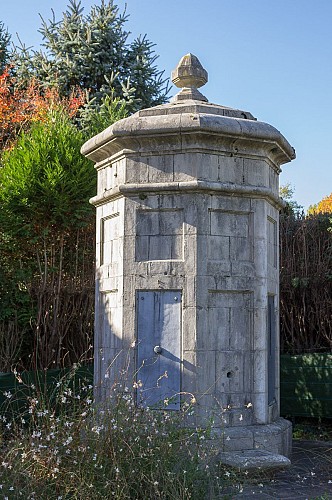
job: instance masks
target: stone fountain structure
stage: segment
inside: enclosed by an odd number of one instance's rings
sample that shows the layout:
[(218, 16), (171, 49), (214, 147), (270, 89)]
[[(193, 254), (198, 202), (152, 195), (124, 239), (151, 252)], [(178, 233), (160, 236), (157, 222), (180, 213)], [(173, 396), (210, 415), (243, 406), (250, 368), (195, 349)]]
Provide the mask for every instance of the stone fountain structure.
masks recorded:
[(114, 124), (84, 144), (81, 152), (94, 162), (98, 175), (97, 195), (91, 200), (97, 211), (95, 362), (96, 395), (99, 400), (107, 399), (114, 381), (118, 379), (126, 359), (130, 359), (129, 371), (136, 380), (136, 404), (177, 411), (188, 398), (197, 402), (193, 425), (203, 426), (212, 421), (214, 435), (224, 452), (240, 453), (256, 450), (269, 454), (289, 456), (291, 447), (291, 424), (279, 416), (279, 250), (278, 235), (279, 211), (282, 205), (279, 195), (279, 167), (295, 158), (294, 150), (280, 132), (270, 125), (259, 121), (249, 112), (210, 103), (198, 89), (206, 83), (208, 74), (194, 55), (186, 54), (172, 74), (172, 82), (181, 89), (170, 103), (143, 110)]

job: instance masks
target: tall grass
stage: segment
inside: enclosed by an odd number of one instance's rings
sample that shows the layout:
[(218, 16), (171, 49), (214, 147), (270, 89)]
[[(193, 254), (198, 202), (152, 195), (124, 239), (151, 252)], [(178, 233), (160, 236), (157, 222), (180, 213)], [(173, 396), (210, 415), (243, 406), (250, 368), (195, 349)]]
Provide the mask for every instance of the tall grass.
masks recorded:
[[(53, 394), (45, 398), (44, 392), (35, 387), (27, 398), (26, 410), (18, 416), (8, 416), (8, 411), (2, 414), (2, 444), (0, 452), (0, 492), (5, 498), (44, 499), (173, 499), (217, 498), (228, 480), (229, 472), (220, 480), (220, 470), (211, 460), (211, 452), (206, 445), (207, 432), (200, 429), (189, 429), (183, 426), (184, 417), (195, 410), (187, 403), (180, 412), (158, 411), (138, 408), (134, 403), (131, 388), (122, 383), (115, 384), (106, 407), (98, 407), (94, 404), (91, 385), (83, 385), (79, 392), (75, 392), (68, 382), (72, 373), (60, 379)], [(16, 398), (8, 390), (6, 394), (9, 405)]]

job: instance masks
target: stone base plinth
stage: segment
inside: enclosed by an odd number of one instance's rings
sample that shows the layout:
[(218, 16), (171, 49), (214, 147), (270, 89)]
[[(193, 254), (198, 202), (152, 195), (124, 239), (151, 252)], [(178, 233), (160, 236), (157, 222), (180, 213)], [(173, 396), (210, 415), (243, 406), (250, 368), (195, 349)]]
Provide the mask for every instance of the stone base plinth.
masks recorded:
[(286, 457), (290, 457), (292, 448), (292, 424), (287, 420), (280, 417), (270, 424), (265, 424), (236, 427), (232, 427), (221, 429), (215, 429), (215, 438), (221, 441), (221, 452), (242, 452), (246, 450), (261, 450)]

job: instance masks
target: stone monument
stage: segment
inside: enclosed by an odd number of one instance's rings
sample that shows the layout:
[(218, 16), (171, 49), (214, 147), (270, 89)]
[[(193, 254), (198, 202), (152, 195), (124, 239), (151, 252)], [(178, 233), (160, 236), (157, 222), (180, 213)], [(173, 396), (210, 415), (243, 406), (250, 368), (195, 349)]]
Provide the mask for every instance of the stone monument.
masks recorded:
[(198, 90), (207, 80), (207, 73), (193, 54), (186, 54), (172, 74), (172, 80), (181, 90), (170, 103), (143, 110), (114, 124), (84, 144), (82, 153), (95, 162), (98, 175), (97, 195), (91, 201), (97, 210), (95, 361), (95, 382), (97, 399), (105, 400), (125, 363), (130, 359), (129, 372), (136, 381), (134, 390), (137, 404), (177, 411), (188, 397), (196, 401), (195, 424), (203, 426), (212, 421), (214, 435), (223, 451), (261, 450), (289, 456), (291, 443), (291, 423), (279, 417), (279, 271), (278, 238), (280, 165), (295, 158), (294, 150), (280, 132), (270, 125), (256, 120), (249, 112), (210, 103)]

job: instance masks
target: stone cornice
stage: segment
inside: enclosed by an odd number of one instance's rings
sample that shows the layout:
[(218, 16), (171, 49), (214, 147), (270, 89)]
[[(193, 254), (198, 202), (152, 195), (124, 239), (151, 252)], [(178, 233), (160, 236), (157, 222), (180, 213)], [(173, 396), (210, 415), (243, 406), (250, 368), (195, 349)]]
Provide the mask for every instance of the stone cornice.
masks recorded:
[(272, 162), (278, 165), (288, 162), (295, 158), (295, 151), (281, 133), (271, 125), (250, 119), (229, 117), (216, 114), (182, 112), (177, 114), (160, 114), (148, 116), (142, 116), (138, 113), (128, 118), (119, 121), (85, 143), (81, 148), (81, 153), (96, 163), (103, 161), (125, 149), (142, 154), (147, 151), (157, 150), (161, 152), (171, 148), (175, 151), (181, 152), (192, 144), (212, 143), (214, 148), (220, 151), (230, 151), (236, 154), (258, 150), (263, 151)]
[(281, 198), (277, 197), (270, 189), (257, 186), (240, 185), (227, 183), (215, 182), (199, 180), (194, 181), (180, 182), (150, 183), (138, 184), (122, 184), (112, 189), (104, 191), (102, 195), (98, 195), (90, 199), (90, 203), (96, 206), (100, 206), (110, 201), (123, 196), (129, 197), (138, 195), (174, 193), (194, 193), (221, 193), (227, 196), (241, 196), (266, 199), (278, 209), (284, 208), (284, 203)]

